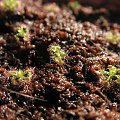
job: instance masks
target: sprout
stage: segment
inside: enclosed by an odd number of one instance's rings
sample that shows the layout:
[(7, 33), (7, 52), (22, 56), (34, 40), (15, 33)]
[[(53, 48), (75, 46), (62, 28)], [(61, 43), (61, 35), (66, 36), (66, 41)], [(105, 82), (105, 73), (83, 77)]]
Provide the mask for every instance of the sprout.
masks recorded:
[(29, 32), (28, 28), (24, 26), (20, 26), (19, 28), (18, 26), (17, 33), (15, 36), (16, 40), (19, 40), (17, 39), (22, 38), (26, 41), (28, 41), (29, 33)]
[(70, 1), (68, 5), (71, 9), (75, 10), (80, 8), (81, 6), (79, 2), (77, 1), (71, 1), (71, 3)]
[(114, 67), (116, 66), (110, 66), (112, 67), (105, 69), (107, 70), (102, 70), (102, 74), (104, 75), (106, 79), (105, 78), (105, 82), (109, 82), (112, 78), (115, 78), (116, 82), (119, 83), (120, 83), (120, 78), (119, 71), (120, 73), (120, 68)]
[(120, 40), (120, 33), (118, 32), (109, 32), (111, 31), (105, 33), (105, 39), (109, 42), (113, 44), (117, 44)]
[(18, 0), (4, 0), (2, 4), (3, 8), (7, 10), (14, 11), (17, 9), (18, 5)]
[(8, 76), (12, 78), (12, 83), (15, 84), (17, 83), (17, 80), (21, 80), (25, 82), (30, 82), (31, 80), (32, 75), (32, 71), (30, 70), (23, 70), (25, 71), (18, 69), (20, 70), (10, 71), (9, 70)]
[(61, 9), (54, 3), (50, 4), (48, 4), (44, 6), (44, 10), (48, 11), (49, 12), (57, 12)]
[(66, 56), (66, 54), (61, 48), (59, 45), (51, 45), (49, 49), (49, 51), (51, 55), (53, 60), (57, 63), (61, 65), (62, 64), (64, 64), (64, 60)]

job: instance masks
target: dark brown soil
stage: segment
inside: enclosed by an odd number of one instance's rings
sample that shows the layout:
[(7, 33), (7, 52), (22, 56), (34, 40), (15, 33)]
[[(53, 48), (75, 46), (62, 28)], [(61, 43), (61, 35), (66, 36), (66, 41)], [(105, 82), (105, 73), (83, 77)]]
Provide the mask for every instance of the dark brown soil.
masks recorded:
[[(18, 13), (17, 9), (15, 12), (0, 10), (0, 120), (120, 120), (120, 84), (116, 83), (115, 80), (111, 81), (108, 86), (104, 80), (104, 77), (99, 74), (101, 70), (106, 68), (111, 65), (116, 66), (118, 69), (120, 66), (120, 40), (116, 45), (107, 41), (104, 35), (107, 31), (116, 31), (120, 33), (119, 15), (115, 15), (105, 8), (94, 8), (81, 5), (80, 9), (73, 10), (66, 4), (50, 3), (46, 2), (43, 4), (38, 0), (28, 0), (28, 1), (21, 3), (21, 9)], [(19, 69), (23, 70), (30, 69), (32, 72), (32, 76), (31, 81), (27, 82), (18, 80), (16, 84), (12, 83), (12, 78), (7, 74), (11, 71), (19, 70)], [(59, 45), (61, 48), (67, 55), (64, 61), (64, 64), (60, 64), (56, 63), (49, 52), (50, 45)], [(25, 42), (22, 37), (19, 42), (15, 40), (16, 28), (22, 25), (28, 26), (30, 32), (29, 41)], [(49, 10), (45, 7), (52, 4), (52, 9)]]

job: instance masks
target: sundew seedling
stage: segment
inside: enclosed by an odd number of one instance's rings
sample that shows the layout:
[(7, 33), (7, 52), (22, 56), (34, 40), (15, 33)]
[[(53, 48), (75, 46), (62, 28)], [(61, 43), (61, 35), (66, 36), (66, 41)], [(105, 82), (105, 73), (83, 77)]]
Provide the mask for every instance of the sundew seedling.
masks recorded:
[(119, 71), (120, 73), (120, 68), (114, 67), (116, 66), (112, 66), (106, 69), (107, 70), (102, 70), (102, 73), (105, 77), (104, 81), (109, 83), (111, 79), (112, 80), (114, 78), (116, 82), (120, 84), (120, 75)]
[(11, 77), (11, 80), (13, 84), (16, 84), (17, 82), (17, 80), (22, 80), (24, 82), (30, 82), (31, 80), (31, 78), (33, 74), (31, 70), (22, 70), (18, 69), (20, 70), (9, 71), (8, 76)]
[(116, 43), (120, 42), (120, 33), (118, 32), (109, 32), (111, 31), (105, 33), (105, 39), (109, 42), (113, 44), (118, 44)]
[(24, 26), (19, 26), (21, 27), (18, 27), (17, 31), (15, 32), (17, 32), (15, 36), (16, 40), (19, 40), (19, 38), (23, 38), (25, 40), (23, 41), (28, 41), (29, 33), (29, 29), (28, 28)]
[(59, 6), (54, 3), (50, 4), (45, 5), (43, 9), (49, 12), (58, 12), (60, 10)]
[(64, 60), (67, 55), (66, 54), (61, 48), (59, 45), (51, 45), (49, 49), (49, 51), (53, 60), (58, 64), (60, 65), (64, 64)]
[(15, 11), (17, 9), (19, 2), (18, 4), (18, 0), (3, 0), (3, 1), (2, 5), (5, 10)]
[(79, 9), (81, 6), (79, 2), (77, 1), (72, 1), (68, 3), (68, 7), (69, 7), (74, 10)]

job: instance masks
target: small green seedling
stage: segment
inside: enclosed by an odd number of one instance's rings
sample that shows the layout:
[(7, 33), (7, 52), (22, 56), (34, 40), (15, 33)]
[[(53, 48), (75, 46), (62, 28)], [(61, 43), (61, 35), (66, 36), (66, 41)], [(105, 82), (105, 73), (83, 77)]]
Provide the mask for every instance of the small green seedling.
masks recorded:
[(102, 70), (102, 73), (105, 77), (105, 82), (108, 82), (109, 83), (111, 79), (112, 81), (112, 78), (115, 78), (116, 82), (120, 84), (120, 75), (119, 71), (120, 73), (120, 68), (114, 67), (116, 66), (112, 66), (112, 67), (105, 69), (107, 70)]
[(32, 71), (28, 70), (22, 70), (18, 69), (20, 70), (10, 71), (9, 70), (8, 76), (12, 78), (12, 83), (15, 84), (17, 83), (17, 80), (21, 80), (25, 82), (30, 82), (31, 80), (32, 75)]
[(57, 12), (61, 9), (54, 3), (50, 4), (48, 4), (44, 6), (44, 10), (48, 11), (49, 12)]
[(50, 55), (51, 53), (52, 58), (56, 63), (62, 65), (60, 64), (64, 64), (64, 60), (66, 56), (66, 54), (61, 48), (59, 45), (51, 45), (49, 49)]
[(29, 33), (29, 32), (28, 28), (24, 26), (20, 26), (19, 28), (18, 26), (17, 33), (15, 36), (16, 40), (19, 40), (19, 38), (23, 38), (25, 40), (23, 41), (28, 41)]
[(120, 33), (118, 32), (113, 32), (115, 33), (111, 32), (106, 32), (105, 35), (105, 39), (109, 42), (113, 44), (117, 44), (120, 40)]
[(72, 1), (68, 3), (68, 7), (69, 7), (74, 10), (79, 9), (81, 6), (79, 2), (77, 1)]
[(18, 5), (18, 0), (3, 0), (3, 1), (2, 5), (5, 10), (15, 11), (17, 9)]

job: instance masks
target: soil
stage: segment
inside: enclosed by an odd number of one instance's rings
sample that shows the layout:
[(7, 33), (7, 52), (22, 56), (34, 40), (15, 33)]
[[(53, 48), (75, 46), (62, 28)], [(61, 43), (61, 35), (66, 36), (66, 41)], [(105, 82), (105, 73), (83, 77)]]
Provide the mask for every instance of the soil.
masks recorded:
[[(102, 70), (112, 66), (120, 67), (120, 40), (115, 45), (109, 41), (107, 41), (104, 34), (108, 31), (114, 31), (120, 33), (120, 26), (119, 22), (120, 18), (119, 14), (114, 14), (105, 8), (94, 8), (91, 6), (85, 6), (81, 5), (79, 9), (73, 9), (67, 4), (63, 4), (48, 2), (43, 3), (39, 0), (29, 0), (25, 2), (21, 2), (21, 7), (15, 11), (0, 9), (0, 120), (120, 120), (120, 84), (116, 83), (115, 78), (108, 83), (104, 81), (104, 76), (99, 72)], [(51, 45), (59, 45), (63, 51), (67, 54), (64, 60), (64, 64), (57, 64), (51, 56), (49, 49)], [(23, 80), (19, 79), (14, 84), (13, 79), (8, 72), (16, 70), (28, 70), (32, 71), (32, 78), (27, 82)], [(16, 40), (15, 36), (17, 27), (22, 25), (26, 26), (29, 30), (29, 37), (26, 43), (23, 38)]]

